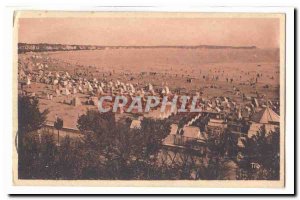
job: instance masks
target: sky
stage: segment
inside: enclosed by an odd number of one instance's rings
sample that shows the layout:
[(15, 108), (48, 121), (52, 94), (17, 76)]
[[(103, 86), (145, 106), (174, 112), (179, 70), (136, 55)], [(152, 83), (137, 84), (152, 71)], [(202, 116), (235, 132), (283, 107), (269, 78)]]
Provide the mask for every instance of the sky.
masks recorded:
[(115, 46), (121, 45), (128, 46), (184, 45), (209, 45), (232, 46), (256, 46), (262, 48), (279, 48), (279, 18), (136, 18), (138, 17), (124, 18), (111, 17), (109, 18), (21, 18), (19, 21), (19, 42), (32, 43), (52, 43), (69, 44)]

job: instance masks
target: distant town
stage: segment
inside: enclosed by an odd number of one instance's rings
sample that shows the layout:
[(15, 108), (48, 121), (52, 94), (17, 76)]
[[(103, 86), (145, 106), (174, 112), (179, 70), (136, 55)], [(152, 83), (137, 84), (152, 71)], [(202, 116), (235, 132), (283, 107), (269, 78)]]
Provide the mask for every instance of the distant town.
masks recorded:
[(254, 46), (222, 46), (208, 45), (186, 46), (170, 46), (166, 45), (156, 46), (110, 46), (88, 45), (80, 45), (58, 44), (52, 44), (42, 43), (36, 44), (18, 43), (18, 52), (21, 53), (33, 51), (32, 52), (54, 51), (64, 51), (85, 50), (93, 50), (114, 49), (141, 49), (145, 48), (147, 49), (156, 48), (154, 49), (161, 48), (172, 48), (191, 49), (254, 49), (258, 47)]

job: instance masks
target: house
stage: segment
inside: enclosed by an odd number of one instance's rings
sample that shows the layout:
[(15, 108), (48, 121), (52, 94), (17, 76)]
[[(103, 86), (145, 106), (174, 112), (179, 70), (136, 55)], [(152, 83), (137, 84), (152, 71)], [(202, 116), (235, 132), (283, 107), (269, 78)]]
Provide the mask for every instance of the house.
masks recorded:
[(175, 105), (174, 107), (171, 103), (168, 103), (165, 107), (164, 109), (159, 109), (151, 110), (143, 116), (146, 118), (159, 119), (165, 119), (169, 117), (173, 114), (176, 114), (177, 113), (177, 109)]
[(223, 119), (215, 119), (211, 118), (209, 121), (207, 126), (211, 128), (220, 128), (222, 129), (227, 128), (227, 125)]
[(198, 139), (200, 136), (200, 129), (198, 127), (192, 126), (186, 126), (188, 127), (184, 127), (183, 130), (183, 136), (190, 138)]
[(130, 127), (132, 129), (140, 129), (141, 127), (141, 121), (139, 120), (132, 120)]
[(178, 125), (176, 124), (171, 124), (171, 130), (169, 134), (172, 135), (176, 135), (178, 131)]
[(247, 126), (240, 123), (234, 122), (229, 122), (227, 126), (228, 126), (228, 128), (232, 134), (236, 135), (234, 136), (242, 137), (247, 135)]
[(183, 136), (187, 138), (189, 139), (187, 140), (198, 140), (204, 142), (206, 139), (206, 135), (200, 131), (199, 127), (193, 126), (187, 126), (183, 128)]
[(206, 132), (211, 136), (209, 137), (215, 138), (215, 141), (218, 142), (220, 138), (220, 137), (224, 132), (227, 127), (227, 126), (226, 122), (222, 119), (210, 118), (210, 119), (206, 127)]
[[(178, 126), (176, 124), (172, 124), (170, 133), (163, 141), (163, 145), (168, 148), (168, 150), (174, 151), (173, 150), (174, 148), (178, 150), (179, 149), (186, 149), (191, 150), (198, 155), (204, 155), (206, 151), (206, 138), (207, 138), (205, 134), (201, 132), (199, 128), (194, 126), (187, 126), (182, 129), (182, 131), (178, 130)], [(182, 134), (178, 134), (182, 132), (184, 133)]]

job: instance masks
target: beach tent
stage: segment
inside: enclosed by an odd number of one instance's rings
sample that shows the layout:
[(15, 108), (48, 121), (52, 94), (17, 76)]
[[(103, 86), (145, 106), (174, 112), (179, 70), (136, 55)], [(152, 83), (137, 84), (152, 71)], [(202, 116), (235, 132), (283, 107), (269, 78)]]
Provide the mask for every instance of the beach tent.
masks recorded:
[(252, 103), (255, 107), (259, 107), (259, 104), (257, 99), (255, 98), (252, 99)]
[(62, 94), (65, 95), (70, 95), (70, 91), (66, 88), (63, 88), (62, 90)]
[(81, 105), (81, 101), (80, 101), (79, 97), (75, 97), (74, 99), (73, 97), (72, 104), (73, 106), (77, 106)]
[(88, 91), (91, 92), (93, 91), (93, 88), (89, 82), (88, 83)]
[(58, 97), (60, 94), (61, 94), (59, 89), (56, 89), (56, 93)]
[(26, 79), (26, 85), (30, 85), (31, 84), (31, 80), (30, 77), (27, 76)]
[(252, 115), (251, 120), (251, 124), (248, 133), (248, 137), (252, 137), (253, 135), (257, 134), (258, 131), (260, 131), (262, 126), (264, 126), (267, 134), (271, 133), (269, 132), (274, 132), (277, 126), (278, 128), (280, 120), (280, 119), (279, 115), (272, 110), (272, 109), (267, 106), (258, 112)]
[(166, 86), (165, 87), (165, 93), (167, 96), (170, 92), (169, 88)]
[(26, 75), (23, 69), (24, 68), (19, 68), (19, 77), (22, 78), (26, 77)]
[(99, 86), (97, 90), (98, 92), (98, 93), (102, 94), (103, 92), (103, 90), (101, 86)]
[(73, 94), (76, 94), (77, 92), (77, 91), (76, 87), (71, 88), (73, 89)]
[(62, 85), (65, 86), (67, 86), (68, 85), (68, 81), (62, 81)]
[(83, 93), (83, 90), (81, 86), (78, 86), (78, 88), (79, 92)]
[(278, 114), (273, 111), (272, 109), (267, 106), (268, 107), (264, 108), (258, 112), (252, 115), (254, 116), (251, 117), (251, 121), (262, 124), (274, 123), (278, 123), (280, 122), (280, 118)]

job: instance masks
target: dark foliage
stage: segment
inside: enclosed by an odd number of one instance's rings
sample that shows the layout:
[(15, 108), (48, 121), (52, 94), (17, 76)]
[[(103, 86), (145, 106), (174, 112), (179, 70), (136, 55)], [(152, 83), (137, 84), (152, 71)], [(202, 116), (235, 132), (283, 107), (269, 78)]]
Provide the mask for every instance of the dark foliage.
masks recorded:
[[(240, 167), (244, 172), (247, 179), (266, 180), (279, 180), (280, 164), (280, 136), (279, 138), (280, 133), (279, 128), (267, 135), (266, 134), (265, 127), (262, 127), (262, 130), (252, 137), (247, 139), (243, 141), (245, 147), (242, 152), (243, 158), (240, 163)], [(257, 167), (253, 167), (253, 164), (258, 164)]]
[[(218, 180), (235, 178), (232, 168), (238, 167), (246, 172), (246, 179), (279, 179), (279, 129), (267, 137), (264, 129), (255, 136), (244, 141), (245, 148), (241, 150), (237, 145), (237, 137), (227, 130), (218, 136), (211, 134), (207, 139), (202, 156), (198, 151), (174, 152), (179, 154), (181, 162), (173, 159), (171, 164), (161, 161), (162, 141), (170, 131), (170, 123), (166, 120), (160, 120), (142, 119), (140, 129), (129, 129), (129, 123), (120, 123), (116, 121), (114, 113), (102, 113), (90, 110), (85, 114), (80, 116), (78, 120), (78, 127), (85, 137), (78, 139), (66, 137), (57, 145), (52, 134), (41, 130), (37, 131), (43, 122), (44, 117), (42, 113), (36, 115), (42, 118), (37, 121), (41, 122), (28, 134), (24, 134), (23, 140), (19, 155), (19, 179), (39, 179), (86, 180), (96, 179), (109, 180), (168, 180), (189, 179)], [(204, 147), (198, 143), (192, 141), (187, 144), (192, 149)], [(64, 122), (57, 120), (55, 128), (60, 131)], [(260, 169), (253, 170), (250, 165), (254, 162), (259, 163)], [(22, 121), (23, 127), (35, 127), (28, 121)], [(242, 151), (243, 157), (238, 163), (237, 159), (238, 151)], [(29, 109), (32, 105), (31, 99), (23, 108)], [(39, 104), (35, 103), (34, 109)]]
[(21, 134), (25, 134), (39, 129), (44, 125), (48, 111), (49, 110), (46, 110), (42, 112), (40, 112), (39, 107), (39, 103), (38, 99), (26, 96), (19, 96), (18, 99), (18, 132)]

